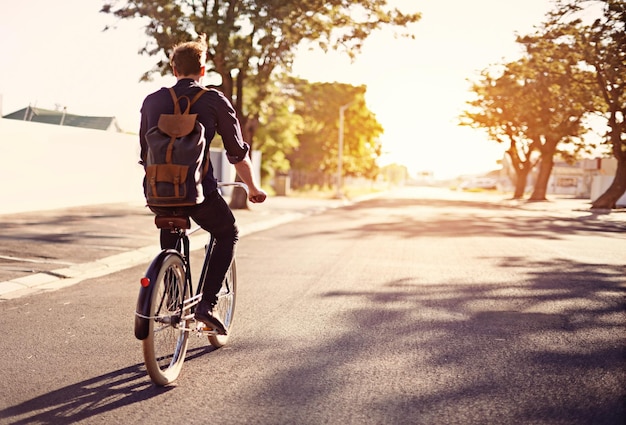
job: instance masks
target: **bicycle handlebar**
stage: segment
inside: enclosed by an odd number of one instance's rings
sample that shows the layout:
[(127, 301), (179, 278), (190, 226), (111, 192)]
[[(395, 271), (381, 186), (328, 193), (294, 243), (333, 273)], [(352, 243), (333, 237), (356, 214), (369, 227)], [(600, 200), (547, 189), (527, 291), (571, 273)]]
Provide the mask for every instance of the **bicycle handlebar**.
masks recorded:
[(249, 190), (247, 185), (245, 183), (241, 182), (218, 182), (218, 188), (224, 187), (233, 186), (239, 187), (245, 190), (246, 194), (249, 194)]

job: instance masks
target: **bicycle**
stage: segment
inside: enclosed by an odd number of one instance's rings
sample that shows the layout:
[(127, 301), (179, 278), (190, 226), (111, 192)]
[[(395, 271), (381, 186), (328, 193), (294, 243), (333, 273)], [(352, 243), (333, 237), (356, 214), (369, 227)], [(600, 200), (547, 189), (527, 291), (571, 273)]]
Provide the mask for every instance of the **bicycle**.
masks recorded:
[[(191, 230), (191, 222), (189, 217), (179, 216), (155, 216), (155, 223), (158, 228), (170, 230), (178, 235), (177, 249), (164, 249), (154, 258), (140, 282), (141, 286), (137, 301), (135, 316), (135, 337), (142, 341), (144, 361), (149, 376), (154, 383), (160, 386), (171, 384), (180, 374), (185, 358), (190, 333), (195, 333), (199, 336), (207, 336), (210, 344), (217, 349), (223, 346), (228, 342), (233, 322), (237, 284), (236, 264), (234, 258), (227, 272), (221, 288), (217, 295), (218, 299), (213, 313), (218, 316), (227, 331), (226, 335), (221, 334), (194, 319), (194, 308), (199, 302), (202, 295), (202, 283), (208, 271), (208, 259), (210, 255), (206, 256), (197, 286), (194, 291), (190, 260), (190, 235), (200, 230), (199, 226)], [(245, 183), (235, 182), (233, 183), (219, 183), (218, 188), (226, 186), (236, 186), (248, 191)], [(210, 234), (208, 243), (205, 248), (208, 254), (213, 247), (214, 237)]]

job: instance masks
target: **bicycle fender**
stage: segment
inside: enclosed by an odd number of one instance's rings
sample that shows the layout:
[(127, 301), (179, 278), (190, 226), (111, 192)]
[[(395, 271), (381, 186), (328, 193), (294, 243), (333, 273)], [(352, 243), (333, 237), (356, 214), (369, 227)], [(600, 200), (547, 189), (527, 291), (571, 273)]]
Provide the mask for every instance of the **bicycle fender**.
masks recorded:
[(150, 264), (144, 276), (149, 279), (150, 283), (147, 287), (142, 286), (140, 289), (137, 301), (134, 326), (135, 337), (140, 340), (143, 340), (147, 338), (149, 334), (149, 319), (144, 318), (150, 316), (150, 304), (154, 287), (153, 282), (155, 282), (164, 260), (171, 255), (182, 256), (176, 250), (168, 249), (160, 252)]

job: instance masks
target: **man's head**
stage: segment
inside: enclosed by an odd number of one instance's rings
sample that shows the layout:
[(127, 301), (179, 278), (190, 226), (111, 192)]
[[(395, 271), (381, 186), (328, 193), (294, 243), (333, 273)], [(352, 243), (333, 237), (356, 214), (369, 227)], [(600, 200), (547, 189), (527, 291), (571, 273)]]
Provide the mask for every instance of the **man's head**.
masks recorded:
[(206, 42), (206, 37), (203, 33), (197, 41), (186, 42), (175, 45), (170, 56), (170, 65), (172, 66), (175, 76), (179, 78), (184, 77), (202, 76), (204, 73), (204, 67), (206, 60), (207, 45)]

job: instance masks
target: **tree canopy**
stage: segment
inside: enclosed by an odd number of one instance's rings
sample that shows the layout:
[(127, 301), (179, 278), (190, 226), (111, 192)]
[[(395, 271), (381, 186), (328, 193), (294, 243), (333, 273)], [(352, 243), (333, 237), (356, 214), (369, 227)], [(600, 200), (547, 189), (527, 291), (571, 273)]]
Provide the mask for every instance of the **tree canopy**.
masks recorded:
[[(374, 30), (384, 27), (393, 27), (399, 30), (399, 34), (412, 37), (406, 29), (407, 25), (420, 20), (420, 13), (404, 13), (396, 8), (389, 7), (386, 0), (304, 0), (300, 1), (266, 0), (109, 0), (104, 2), (101, 12), (113, 14), (121, 19), (143, 18), (146, 22), (145, 31), (149, 39), (140, 53), (158, 57), (155, 66), (144, 74), (142, 78), (147, 79), (154, 73), (166, 74), (170, 72), (167, 58), (172, 46), (181, 41), (187, 41), (202, 33), (208, 34), (210, 71), (221, 76), (221, 89), (233, 103), (244, 125), (249, 114), (255, 115), (254, 105), (261, 105), (267, 96), (271, 77), (277, 71), (285, 72), (290, 70), (297, 47), (307, 40), (326, 50), (331, 49), (342, 51), (352, 57), (358, 54), (364, 42)], [(249, 102), (245, 103), (251, 110), (244, 113), (244, 87), (256, 87)]]
[(372, 112), (367, 108), (365, 100), (366, 87), (335, 83), (312, 83), (299, 79), (291, 79), (287, 84), (286, 90), (294, 100), (294, 113), (303, 118), (303, 128), (298, 137), (300, 146), (288, 156), (293, 168), (305, 171), (320, 171), (328, 175), (336, 170), (338, 165), (338, 141), (340, 108), (344, 107), (344, 145), (342, 157), (343, 174), (350, 176), (361, 176), (373, 178), (378, 170), (376, 159), (382, 154), (379, 137), (384, 130)]
[[(624, 117), (626, 111), (624, 89), (624, 81), (626, 74), (626, 36), (624, 32), (626, 21), (626, 4), (617, 0), (575, 0), (557, 2), (557, 8), (535, 34), (519, 37), (517, 41), (525, 47), (525, 54), (519, 60), (500, 67), (500, 75), (493, 76), (486, 70), (480, 80), (472, 85), (477, 98), (469, 102), (470, 109), (461, 116), (465, 125), (486, 129), (491, 138), (500, 142), (507, 141), (510, 145), (508, 152), (519, 178), (525, 179), (533, 151), (540, 152), (541, 158), (538, 177), (530, 200), (544, 200), (555, 154), (559, 154), (566, 159), (572, 159), (587, 147), (581, 136), (586, 132), (585, 118), (592, 114), (606, 115), (610, 130), (607, 139), (613, 146), (614, 155), (618, 161), (618, 170), (614, 183), (619, 187), (611, 192), (608, 203), (601, 201), (604, 206), (612, 206), (626, 188), (626, 149), (624, 145)], [(585, 24), (576, 14), (594, 5), (601, 7), (593, 24)], [(520, 196), (520, 188), (516, 186), (516, 196)]]
[[(373, 31), (384, 27), (393, 28), (401, 36), (414, 37), (407, 27), (420, 19), (420, 13), (406, 13), (390, 6), (386, 0), (304, 0), (298, 1), (264, 0), (104, 0), (101, 12), (111, 14), (121, 19), (143, 19), (148, 40), (141, 53), (156, 57), (155, 65), (142, 76), (148, 80), (153, 73), (169, 74), (168, 58), (171, 48), (177, 43), (193, 39), (202, 33), (206, 34), (209, 46), (207, 71), (219, 74), (221, 81), (219, 87), (232, 102), (242, 125), (245, 140), (253, 146), (255, 134), (259, 127), (259, 120), (266, 102), (271, 95), (273, 78), (278, 74), (290, 71), (296, 50), (302, 43), (309, 42), (325, 50), (337, 50), (353, 57), (359, 53), (364, 42)], [(233, 198), (230, 204), (236, 208), (245, 207)], [(277, 148), (274, 155), (280, 155)]]
[(473, 84), (473, 90), (477, 95), (475, 100), (468, 102), (472, 108), (462, 116), (462, 122), (473, 127), (485, 128), (491, 138), (499, 142), (508, 144), (507, 154), (516, 172), (516, 188), (514, 197), (519, 198), (523, 195), (528, 173), (536, 164), (532, 153), (537, 152), (540, 156), (539, 174), (530, 200), (544, 200), (548, 181), (556, 153), (571, 155), (584, 147), (581, 137), (587, 130), (583, 124), (585, 116), (593, 110), (593, 92), (588, 90), (585, 84), (590, 80), (591, 74), (579, 66), (579, 61), (568, 51), (560, 48), (543, 35), (523, 37), (519, 40), (526, 45), (526, 54), (517, 61), (505, 65), (498, 76), (492, 76), (490, 70), (483, 71), (481, 80)]
[(574, 152), (581, 150), (583, 141), (580, 137), (589, 130), (584, 126), (584, 118), (594, 111), (594, 91), (588, 89), (593, 76), (581, 62), (579, 53), (557, 42), (558, 36), (554, 37), (550, 32), (542, 31), (537, 34), (520, 38), (517, 40), (525, 46), (527, 54), (522, 60), (525, 66), (524, 74), (519, 75), (525, 79), (525, 94), (530, 103), (526, 105), (527, 129), (528, 136), (535, 144), (541, 155), (539, 172), (533, 192), (530, 197), (531, 200), (545, 200), (548, 181), (553, 166), (555, 154), (565, 152), (562, 145), (567, 144), (574, 147)]
[[(617, 200), (626, 192), (626, 3), (622, 0), (573, 0), (567, 1), (560, 0), (557, 9), (551, 14), (550, 27), (554, 33), (561, 36), (560, 41), (579, 53), (584, 61), (594, 72), (593, 90), (598, 94), (599, 103), (595, 112), (606, 119), (607, 129), (605, 141), (611, 148), (612, 155), (617, 161), (617, 168), (614, 180), (606, 192), (593, 202), (592, 208), (615, 208)], [(600, 12), (590, 23), (584, 19), (584, 12), (594, 8)]]
[(473, 83), (472, 88), (476, 98), (468, 102), (469, 108), (461, 115), (461, 124), (486, 131), (489, 138), (507, 146), (505, 151), (515, 175), (511, 177), (515, 184), (514, 198), (519, 199), (523, 197), (526, 187), (528, 174), (537, 163), (537, 146), (528, 134), (528, 125), (525, 105), (531, 102), (526, 96), (533, 94), (525, 90), (526, 81), (519, 75), (524, 64), (512, 62), (503, 68), (482, 70), (479, 80)]

